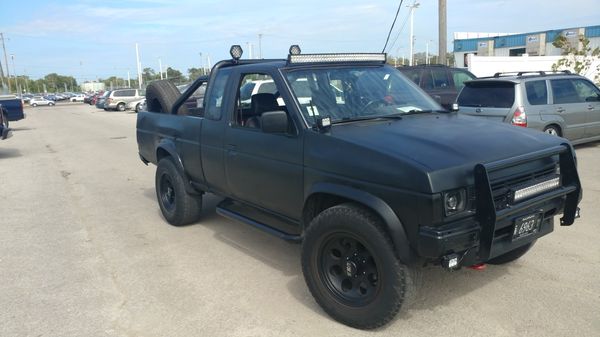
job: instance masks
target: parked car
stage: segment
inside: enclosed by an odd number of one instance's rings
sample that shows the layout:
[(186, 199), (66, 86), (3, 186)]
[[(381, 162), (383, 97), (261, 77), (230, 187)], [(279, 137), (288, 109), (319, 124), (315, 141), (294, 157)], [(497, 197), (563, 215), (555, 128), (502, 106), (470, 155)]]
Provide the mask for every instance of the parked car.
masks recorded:
[(585, 77), (567, 72), (556, 73), (539, 71), (537, 72), (498, 73), (491, 77), (468, 81), (457, 99), (460, 109), (459, 114), (475, 116), (492, 120), (535, 129), (554, 135), (564, 137), (576, 144), (592, 141), (600, 140), (600, 89)]
[[(206, 83), (196, 89), (193, 94), (188, 97), (184, 103), (188, 109), (196, 110), (202, 108), (203, 104), (204, 97), (206, 89)], [(189, 84), (177, 86), (177, 88), (182, 94), (190, 87), (191, 83)], [(208, 76), (204, 75), (199, 78), (199, 80), (208, 81)]]
[(134, 101), (127, 103), (126, 108), (128, 110), (133, 110), (137, 113), (142, 110), (145, 105), (146, 100), (147, 99), (143, 98), (142, 99)]
[[(572, 225), (577, 217), (581, 191), (573, 149), (567, 140), (534, 131), (450, 113), (386, 62), (385, 54), (300, 54), (296, 45), (285, 60), (243, 60), (240, 46), (231, 47), (232, 60), (219, 61), (210, 72), (203, 111), (189, 111), (183, 102), (205, 81), (195, 81), (182, 97), (170, 81), (151, 82), (147, 88), (147, 110), (137, 114), (137, 139), (141, 162), (156, 164), (155, 186), (158, 205), (165, 220), (176, 227), (200, 220), (203, 193), (212, 193), (224, 198), (216, 207), (217, 214), (249, 224), (286, 240), (302, 242), (301, 257), (304, 279), (315, 300), (331, 317), (353, 327), (371, 329), (387, 324), (415, 293), (415, 276), (423, 264), (439, 265), (448, 270), (485, 263), (506, 264), (524, 256), (537, 240), (554, 231), (554, 218), (560, 215), (560, 225)], [(248, 108), (240, 106), (241, 84), (259, 76), (272, 78), (282, 102), (271, 92), (253, 94)], [(507, 288), (488, 297), (493, 298), (506, 295)], [(304, 104), (298, 97), (312, 97)], [(342, 90), (341, 100), (336, 99), (338, 90)]]
[(138, 101), (144, 98), (145, 93), (143, 91), (136, 89), (118, 89), (112, 91), (107, 97), (104, 105), (105, 110), (112, 110), (125, 111), (126, 107), (129, 102)]
[(55, 101), (49, 100), (44, 97), (40, 96), (34, 96), (30, 101), (30, 106), (35, 107), (39, 105), (42, 105), (53, 106), (56, 104)]
[(86, 95), (81, 94), (77, 94), (73, 96), (69, 99), (72, 102), (84, 102), (85, 96)]
[(107, 110), (107, 108), (105, 106), (105, 102), (106, 100), (109, 96), (111, 92), (112, 91), (105, 91), (104, 94), (97, 96), (95, 103), (95, 107), (101, 109)]
[(4, 115), (4, 120), (7, 124), (8, 127), (8, 121), (17, 121), (25, 118), (23, 104), (22, 100), (18, 98), (14, 95), (0, 95), (0, 107), (2, 108)]
[(87, 94), (84, 96), (83, 103), (88, 104), (92, 104), (91, 102), (94, 96), (95, 95), (89, 94)]
[(477, 77), (465, 69), (459, 68), (453, 68), (442, 65), (433, 65), (404, 66), (396, 68), (431, 96), (439, 100), (439, 101), (445, 109), (450, 110), (453, 103), (455, 103), (457, 95), (463, 87), (465, 81), (474, 79)]

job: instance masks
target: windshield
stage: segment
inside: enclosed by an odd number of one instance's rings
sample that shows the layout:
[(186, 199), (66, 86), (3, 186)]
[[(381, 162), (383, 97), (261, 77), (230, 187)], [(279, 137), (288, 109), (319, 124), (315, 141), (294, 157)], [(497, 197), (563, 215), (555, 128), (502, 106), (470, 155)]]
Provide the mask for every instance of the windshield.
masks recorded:
[(327, 68), (323, 67), (308, 69), (289, 70), (286, 74), (290, 87), (300, 106), (305, 119), (310, 125), (314, 124), (316, 117), (321, 116), (330, 116), (333, 123), (346, 121), (438, 111), (442, 109), (438, 104), (395, 69), (387, 66), (379, 67), (367, 66), (339, 67)]

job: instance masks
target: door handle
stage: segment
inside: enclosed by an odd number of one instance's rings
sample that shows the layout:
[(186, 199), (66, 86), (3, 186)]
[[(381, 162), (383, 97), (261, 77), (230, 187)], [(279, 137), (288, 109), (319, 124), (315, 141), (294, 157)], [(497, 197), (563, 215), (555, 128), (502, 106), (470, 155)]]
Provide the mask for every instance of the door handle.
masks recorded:
[(556, 111), (560, 113), (566, 112), (565, 111), (565, 109), (561, 107), (558, 107)]
[(237, 151), (237, 146), (234, 144), (229, 144), (226, 146), (227, 152), (232, 153), (236, 153)]

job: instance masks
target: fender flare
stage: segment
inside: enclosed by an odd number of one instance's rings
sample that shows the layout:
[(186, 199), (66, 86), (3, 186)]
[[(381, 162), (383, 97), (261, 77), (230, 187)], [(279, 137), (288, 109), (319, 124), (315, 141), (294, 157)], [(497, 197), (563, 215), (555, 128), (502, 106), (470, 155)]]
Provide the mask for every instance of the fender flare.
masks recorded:
[(415, 262), (417, 257), (411, 247), (403, 225), (398, 217), (389, 205), (380, 198), (365, 191), (353, 188), (348, 186), (329, 183), (317, 183), (311, 187), (304, 203), (315, 193), (322, 193), (334, 195), (354, 201), (369, 208), (382, 218), (385, 226), (389, 233), (398, 256), (401, 261), (406, 264), (411, 264)]
[(167, 156), (171, 158), (180, 174), (181, 174), (186, 183), (185, 185), (187, 194), (198, 195), (199, 193), (191, 184), (191, 180), (185, 171), (183, 163), (174, 143), (171, 139), (163, 138), (159, 143), (156, 148), (156, 160), (157, 166), (160, 159), (159, 152), (160, 150), (167, 152)]

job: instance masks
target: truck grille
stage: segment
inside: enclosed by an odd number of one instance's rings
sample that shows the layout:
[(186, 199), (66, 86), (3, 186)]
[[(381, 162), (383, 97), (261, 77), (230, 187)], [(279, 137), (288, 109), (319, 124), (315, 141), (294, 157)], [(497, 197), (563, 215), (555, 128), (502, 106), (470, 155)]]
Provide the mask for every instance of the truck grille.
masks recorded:
[(539, 182), (556, 177), (556, 165), (551, 165), (535, 171), (521, 174), (517, 176), (513, 176), (507, 179), (503, 179), (496, 181), (491, 181), (491, 188), (496, 210), (502, 210), (513, 204), (512, 199), (512, 195), (513, 191), (529, 184), (532, 185)]

